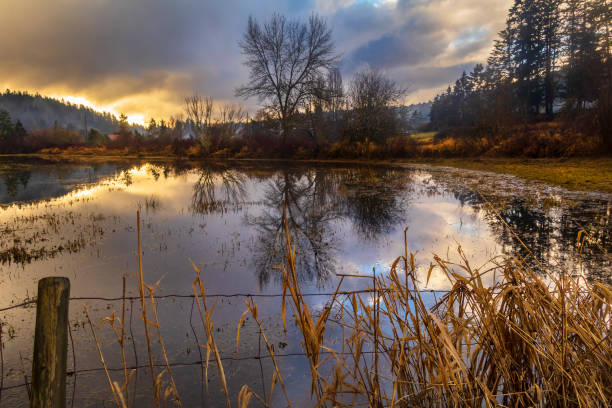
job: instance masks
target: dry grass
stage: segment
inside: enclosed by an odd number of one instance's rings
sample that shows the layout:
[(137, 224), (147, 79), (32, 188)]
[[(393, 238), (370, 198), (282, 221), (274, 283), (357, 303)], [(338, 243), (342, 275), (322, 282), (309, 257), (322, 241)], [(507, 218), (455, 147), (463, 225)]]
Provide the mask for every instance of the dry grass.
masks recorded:
[[(205, 357), (206, 372), (205, 383), (208, 390), (208, 369), (211, 351), (213, 352), (226, 402), (227, 408), (231, 407), (230, 397), (220, 353), (214, 335), (214, 323), (212, 317), (214, 311), (215, 303), (209, 311), (206, 301), (205, 287), (200, 277), (200, 269), (193, 264), (195, 270), (197, 275), (193, 283), (193, 291), (203, 327), (204, 327), (207, 339), (206, 348), (206, 359)], [(201, 304), (198, 295), (198, 291), (200, 292)], [(203, 347), (198, 344), (197, 347)]]
[[(285, 275), (296, 320), (304, 339), (303, 348), (313, 367), (320, 367), (317, 354), (321, 350), (331, 351), (335, 361), (334, 367), (327, 376), (313, 368), (313, 387), (322, 390), (317, 393), (318, 406), (351, 406), (363, 400), (370, 406), (589, 406), (608, 406), (612, 392), (612, 351), (610, 344), (612, 290), (607, 285), (563, 276), (541, 275), (529, 268), (521, 259), (511, 259), (485, 270), (472, 269), (464, 255), (462, 264), (455, 265), (436, 257), (434, 268), (438, 268), (452, 284), (452, 289), (438, 301), (429, 307), (420, 291), (413, 256), (406, 253), (396, 259), (388, 275), (376, 278), (372, 287), (374, 298), (364, 299), (354, 294), (337, 301), (337, 318), (342, 324), (342, 349), (334, 350), (325, 346), (321, 333), (325, 328), (310, 323), (308, 306), (299, 295), (299, 288), (291, 276), (296, 274), (294, 256), (290, 248), (286, 258), (290, 273)], [(483, 275), (497, 273), (496, 285), (486, 286), (483, 282)], [(378, 360), (383, 362), (386, 369), (379, 373)], [(324, 309), (319, 320), (329, 315), (329, 309)], [(364, 352), (373, 348), (375, 356)]]
[(435, 136), (437, 132), (433, 131), (431, 132), (422, 132), (411, 134), (410, 137), (418, 143), (424, 144), (425, 143), (429, 143), (433, 142), (434, 136)]
[[(371, 285), (367, 294), (340, 292), (343, 281), (354, 276), (342, 275), (334, 295), (322, 310), (312, 311), (302, 295), (289, 228), (286, 223), (287, 257), (282, 270), (284, 279), (281, 316), (286, 330), (287, 324), (287, 304), (302, 338), (302, 348), (311, 370), (313, 406), (364, 406), (384, 407), (511, 406), (608, 407), (612, 394), (612, 349), (610, 344), (612, 291), (609, 285), (577, 278), (547, 274), (531, 269), (524, 259), (512, 258), (474, 270), (459, 247), (462, 262), (454, 264), (435, 256), (424, 283), (417, 276), (417, 265), (405, 242), (404, 253), (394, 261), (389, 272), (383, 275), (363, 276)], [(279, 384), (288, 406), (292, 404), (272, 346), (265, 335), (256, 304), (250, 300), (238, 324), (236, 336), (236, 352), (239, 346), (241, 325), (247, 314), (252, 316), (261, 333), (274, 369), (267, 399), (263, 398), (246, 384), (239, 390), (230, 390), (226, 380), (221, 354), (214, 336), (214, 305), (207, 306), (205, 286), (200, 277), (200, 269), (194, 265), (196, 273), (193, 290), (207, 341), (196, 346), (205, 350), (206, 385), (208, 382), (208, 361), (215, 360), (227, 408), (235, 395), (241, 408), (256, 400), (265, 406), (271, 406), (275, 385)], [(152, 288), (148, 287), (155, 323), (142, 316), (146, 326), (156, 327), (166, 367), (159, 375), (168, 374), (171, 383), (165, 390), (163, 404), (171, 394), (175, 405), (181, 404), (163, 345)], [(452, 288), (437, 300), (420, 289), (434, 272), (447, 278)], [(124, 369), (124, 384), (120, 386), (107, 372), (107, 380), (117, 406), (128, 406), (127, 387), (131, 377)], [(113, 315), (109, 321), (123, 349), (123, 323)], [(160, 406), (161, 378), (153, 378), (156, 401)], [(104, 366), (104, 359), (92, 324), (92, 331)], [(140, 268), (141, 292), (146, 285)], [(140, 292), (145, 315), (144, 293)]]

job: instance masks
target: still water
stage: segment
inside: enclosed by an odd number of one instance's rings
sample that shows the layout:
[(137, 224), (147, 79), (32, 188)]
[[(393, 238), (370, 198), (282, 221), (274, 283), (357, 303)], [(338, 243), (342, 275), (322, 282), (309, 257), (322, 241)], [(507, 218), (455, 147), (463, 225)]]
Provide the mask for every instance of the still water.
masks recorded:
[[(258, 162), (238, 163), (212, 163), (129, 161), (78, 163), (2, 159), (0, 167), (0, 309), (36, 296), (37, 281), (44, 276), (66, 276), (71, 280), (71, 298), (121, 298), (124, 276), (127, 296), (138, 296), (138, 272), (136, 212), (141, 211), (144, 281), (157, 286), (156, 295), (191, 295), (195, 276), (193, 264), (200, 268), (207, 295), (240, 295), (209, 297), (209, 307), (216, 301), (213, 321), (231, 394), (235, 397), (244, 383), (262, 395), (269, 390), (273, 369), (270, 360), (251, 358), (266, 354), (255, 324), (248, 320), (242, 328), (240, 350), (236, 351), (236, 327), (248, 298), (257, 302), (266, 335), (278, 352), (281, 373), (295, 405), (310, 405), (310, 373), (306, 359), (300, 356), (300, 340), (296, 331), (282, 329), (279, 298), (262, 296), (282, 292), (280, 269), (285, 251), (283, 207), (292, 236), (302, 288), (315, 312), (323, 306), (329, 297), (313, 295), (332, 292), (338, 283), (338, 274), (386, 273), (394, 259), (404, 253), (404, 236), (424, 279), (435, 254), (458, 263), (459, 245), (474, 269), (507, 255), (531, 258), (509, 229), (514, 231), (550, 273), (567, 273), (610, 282), (611, 214), (612, 197), (604, 194), (572, 192), (507, 176), (423, 166), (314, 165)], [(83, 299), (70, 301), (71, 340), (68, 367), (78, 373), (68, 376), (68, 403), (80, 407), (113, 405), (84, 310), (86, 304), (94, 321), (106, 362), (111, 369), (121, 368), (121, 350), (110, 325), (96, 325), (105, 317), (123, 312), (121, 300)], [(196, 343), (206, 339), (197, 310), (188, 296), (157, 299), (160, 328), (184, 406), (225, 406), (215, 366), (210, 364), (208, 389), (202, 379), (201, 356)], [(35, 307), (22, 307), (0, 312), (4, 375), (0, 406), (29, 406), (22, 367), (30, 374)], [(147, 367), (139, 301), (126, 301), (127, 365)], [(129, 395), (136, 407), (152, 405), (149, 368), (136, 369)], [(361, 289), (367, 285), (362, 278), (344, 279), (341, 290)], [(434, 272), (427, 289), (447, 289), (450, 283)], [(285, 405), (278, 385), (272, 397), (275, 405)], [(156, 341), (157, 373), (162, 371), (163, 360)], [(111, 371), (112, 378), (121, 383), (123, 372)], [(580, 230), (584, 241), (576, 245)], [(335, 345), (332, 332), (327, 344)]]

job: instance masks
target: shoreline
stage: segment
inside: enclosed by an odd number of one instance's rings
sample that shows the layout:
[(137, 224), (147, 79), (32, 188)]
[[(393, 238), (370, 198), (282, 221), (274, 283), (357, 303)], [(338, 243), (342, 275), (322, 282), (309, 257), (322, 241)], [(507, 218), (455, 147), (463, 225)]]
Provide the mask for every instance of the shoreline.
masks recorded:
[(612, 157), (582, 158), (540, 158), (536, 159), (522, 158), (428, 158), (371, 160), (365, 159), (297, 159), (262, 158), (193, 158), (170, 155), (148, 154), (133, 154), (121, 155), (117, 154), (99, 155), (75, 154), (52, 154), (35, 153), (31, 154), (1, 154), (0, 158), (35, 158), (52, 161), (95, 162), (134, 160), (182, 161), (199, 162), (208, 161), (212, 162), (245, 163), (273, 162), (280, 163), (287, 162), (309, 164), (349, 164), (372, 165), (427, 165), (435, 167), (450, 167), (460, 169), (491, 172), (512, 175), (528, 181), (538, 181), (576, 191), (595, 191), (612, 194)]

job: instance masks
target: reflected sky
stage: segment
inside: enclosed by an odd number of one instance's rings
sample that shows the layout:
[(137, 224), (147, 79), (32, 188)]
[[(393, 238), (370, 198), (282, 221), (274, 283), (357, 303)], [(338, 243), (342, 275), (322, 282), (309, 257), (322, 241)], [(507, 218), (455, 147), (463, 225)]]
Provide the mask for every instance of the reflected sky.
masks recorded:
[[(384, 273), (395, 259), (404, 253), (404, 231), (407, 226), (407, 246), (415, 255), (423, 283), (434, 254), (458, 263), (460, 245), (472, 267), (480, 268), (493, 258), (507, 254), (529, 256), (474, 188), (484, 191), (496, 209), (546, 267), (596, 279), (610, 280), (610, 196), (598, 194), (576, 194), (553, 188), (531, 187), (512, 178), (437, 168), (268, 164), (257, 162), (237, 165), (158, 162), (59, 163), (36, 161), (4, 162), (0, 169), (0, 308), (35, 295), (37, 282), (43, 276), (60, 275), (71, 278), (71, 297), (121, 297), (122, 276), (126, 275), (127, 295), (137, 295), (136, 211), (141, 210), (144, 273), (147, 283), (160, 282), (157, 294), (192, 293), (194, 272), (191, 261), (202, 268), (202, 277), (208, 293), (278, 293), (281, 289), (281, 265), (285, 251), (283, 211), (287, 219), (304, 293), (334, 291), (338, 273), (361, 274)], [(163, 301), (159, 317), (164, 323), (165, 339), (174, 361), (196, 358), (189, 323), (192, 301)], [(30, 356), (34, 314), (28, 309), (0, 313), (0, 319), (12, 328), (13, 337), (5, 344), (6, 382), (20, 382), (18, 353)], [(243, 299), (225, 299), (215, 311), (222, 350), (228, 353), (234, 349), (235, 325), (244, 309)], [(73, 301), (70, 314), (81, 366), (97, 366), (96, 354), (83, 323), (82, 307)], [(259, 298), (258, 303), (271, 337), (296, 352), (300, 347), (294, 333), (284, 334), (278, 323), (279, 302)], [(100, 406), (106, 396), (103, 377), (78, 383), (77, 400), (84, 406)], [(288, 383), (298, 396), (310, 382), (304, 361), (287, 362)], [(260, 388), (245, 365), (233, 365), (228, 374), (231, 384), (251, 383)], [(90, 306), (96, 320), (118, 308), (116, 303), (93, 302)], [(450, 286), (443, 274), (434, 271), (427, 288), (444, 290)], [(177, 375), (185, 388), (200, 368), (183, 368)], [(257, 339), (254, 327), (246, 327), (244, 353), (253, 352), (257, 344), (249, 340), (249, 333)], [(586, 228), (593, 239), (577, 249), (576, 240), (579, 229)], [(363, 279), (346, 279), (341, 289), (348, 290), (364, 287)], [(189, 401), (200, 404), (200, 390), (184, 389)], [(102, 334), (114, 362), (111, 333)], [(312, 297), (312, 306), (324, 305), (325, 297)], [(17, 391), (12, 396), (15, 406), (24, 406)], [(95, 392), (89, 385), (101, 381)], [(138, 400), (147, 401), (145, 392)], [(139, 381), (147, 381), (145, 372)]]

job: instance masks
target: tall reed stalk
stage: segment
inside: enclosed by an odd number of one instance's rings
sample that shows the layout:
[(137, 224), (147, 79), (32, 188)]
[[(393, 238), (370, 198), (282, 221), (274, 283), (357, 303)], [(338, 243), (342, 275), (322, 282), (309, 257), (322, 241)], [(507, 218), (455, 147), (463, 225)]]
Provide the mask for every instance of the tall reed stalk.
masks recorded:
[(141, 309), (147, 347), (147, 351), (152, 383), (155, 395), (154, 395), (156, 403), (159, 407), (159, 397), (156, 376), (154, 368), (153, 357), (149, 332), (148, 328), (149, 322), (146, 312), (146, 304), (144, 286), (142, 259), (140, 215), (140, 210), (137, 210), (137, 242), (138, 256), (139, 278), (139, 291), (141, 302)]
[[(422, 283), (418, 277), (413, 255), (408, 253), (406, 241), (404, 255), (396, 259), (387, 275), (374, 276), (371, 290), (375, 294), (371, 303), (354, 293), (336, 301), (336, 319), (342, 326), (342, 348), (332, 353), (336, 363), (326, 368), (318, 362), (321, 350), (333, 350), (325, 344), (321, 322), (328, 322), (329, 306), (321, 312), (317, 324), (312, 323), (312, 314), (300, 293), (289, 231), (286, 229), (288, 272), (284, 274), (298, 328), (304, 337), (303, 348), (311, 367), (313, 388), (318, 388), (317, 404), (324, 406), (351, 406), (361, 401), (371, 406), (418, 406), (431, 407), (454, 406), (548, 406), (607, 407), (612, 395), (612, 351), (610, 343), (612, 291), (607, 284), (568, 277), (537, 273), (521, 260), (511, 259), (482, 270), (472, 269), (460, 248), (461, 263), (454, 264), (436, 257), (434, 266), (429, 268), (427, 280), (436, 268), (451, 284), (451, 290), (438, 300), (427, 299), (425, 292), (418, 290)], [(483, 283), (483, 276), (494, 273), (501, 277), (490, 287)]]

